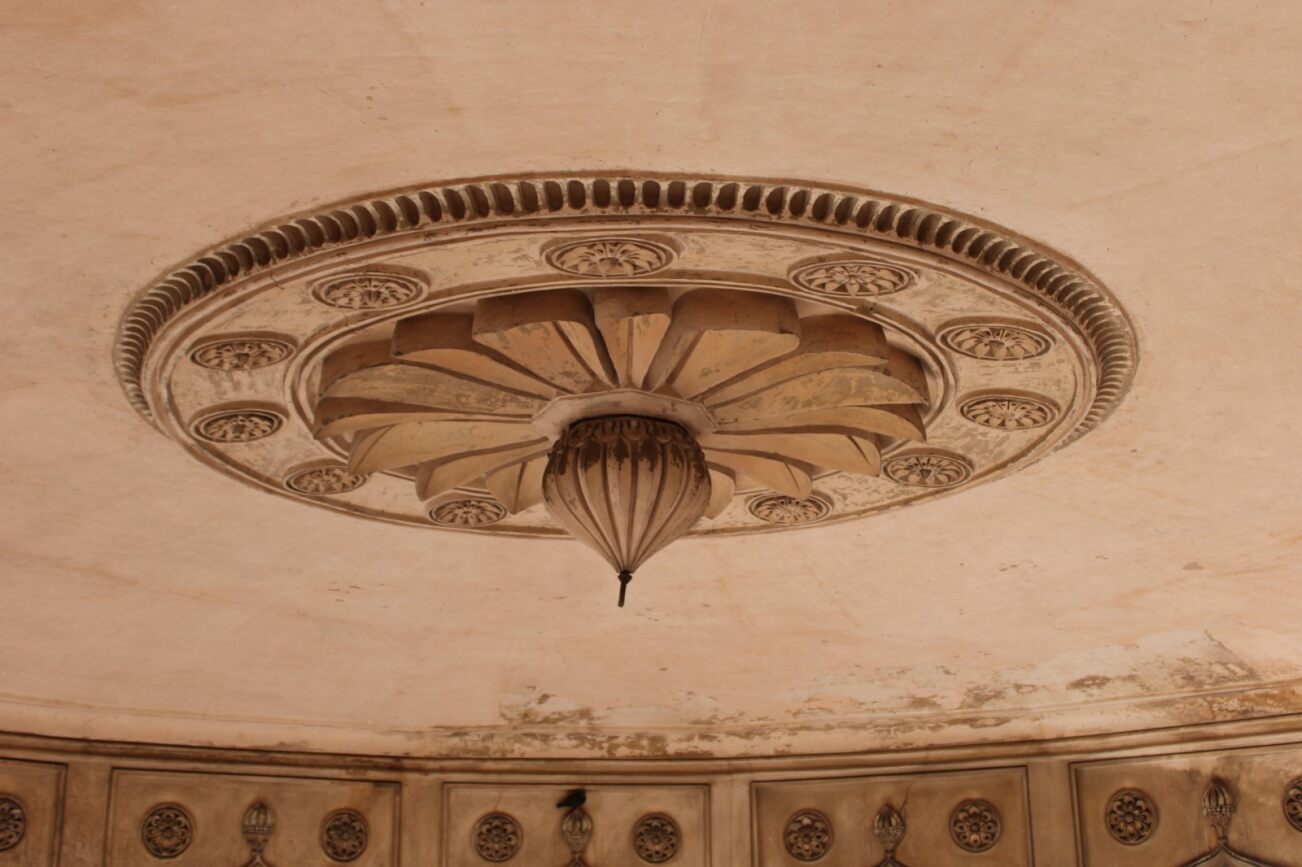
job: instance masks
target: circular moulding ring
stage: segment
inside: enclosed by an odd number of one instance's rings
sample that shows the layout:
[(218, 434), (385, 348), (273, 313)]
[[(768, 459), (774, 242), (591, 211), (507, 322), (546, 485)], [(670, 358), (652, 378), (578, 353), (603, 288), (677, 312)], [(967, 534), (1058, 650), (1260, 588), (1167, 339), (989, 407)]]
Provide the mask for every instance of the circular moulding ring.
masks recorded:
[(959, 414), (968, 421), (989, 428), (1010, 433), (1047, 427), (1059, 417), (1060, 410), (1056, 403), (1047, 397), (1030, 392), (1012, 389), (984, 389), (961, 396), (958, 404)]
[(418, 270), (387, 264), (373, 264), (348, 270), (312, 282), (310, 292), (312, 299), (326, 306), (353, 312), (386, 311), (408, 307), (422, 300), (428, 288), (424, 275)]
[(295, 341), (289, 336), (266, 332), (249, 332), (208, 337), (197, 343), (188, 354), (190, 361), (198, 366), (219, 372), (234, 373), (257, 370), (281, 363), (291, 358), (296, 351)]
[(938, 329), (937, 338), (941, 345), (963, 356), (986, 362), (1016, 362), (1038, 357), (1047, 353), (1053, 347), (1053, 340), (1037, 323), (1000, 317), (984, 317), (974, 316), (950, 320)]
[(318, 497), (346, 493), (360, 488), (370, 477), (366, 474), (353, 474), (344, 464), (329, 458), (295, 466), (285, 476), (283, 482), (285, 488), (291, 492), (312, 497)]
[(239, 403), (210, 407), (196, 416), (189, 425), (191, 433), (199, 440), (216, 445), (236, 445), (264, 439), (277, 433), (286, 422), (287, 414), (283, 408), (273, 404), (261, 403)]

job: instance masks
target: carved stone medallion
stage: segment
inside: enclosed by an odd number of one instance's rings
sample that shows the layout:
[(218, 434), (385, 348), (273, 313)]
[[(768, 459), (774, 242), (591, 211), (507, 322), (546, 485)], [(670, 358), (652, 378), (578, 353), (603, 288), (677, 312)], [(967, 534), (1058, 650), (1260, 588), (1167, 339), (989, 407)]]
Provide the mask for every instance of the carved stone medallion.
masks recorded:
[(831, 506), (824, 498), (814, 495), (802, 499), (781, 494), (767, 494), (752, 499), (748, 504), (748, 508), (753, 515), (769, 523), (783, 525), (796, 525), (812, 523), (822, 520), (830, 514)]
[(960, 414), (973, 423), (998, 430), (1019, 431), (1043, 427), (1051, 422), (1056, 414), (1052, 405), (1045, 400), (1025, 395), (997, 394), (984, 394), (967, 399), (960, 404)]
[(1150, 838), (1157, 825), (1158, 817), (1156, 807), (1151, 798), (1141, 791), (1134, 789), (1125, 789), (1115, 793), (1109, 801), (1105, 816), (1107, 828), (1113, 838), (1126, 845), (1137, 845), (1145, 842)]
[(451, 500), (437, 504), (430, 509), (430, 519), (436, 524), (443, 526), (470, 528), (486, 526), (496, 523), (506, 517), (507, 511), (501, 504), (485, 498), (465, 498)]
[(943, 329), (939, 335), (940, 342), (947, 347), (966, 356), (985, 361), (1017, 361), (1041, 356), (1048, 352), (1052, 342), (1046, 335), (1030, 327), (994, 322), (977, 322), (954, 325)]
[(1302, 832), (1302, 777), (1298, 777), (1290, 782), (1286, 788), (1283, 803), (1283, 807), (1286, 818), (1295, 830)]
[(324, 820), (321, 828), (320, 841), (322, 849), (329, 858), (338, 862), (351, 862), (360, 857), (367, 847), (369, 834), (367, 822), (361, 813), (350, 809), (340, 809), (332, 812)]
[(599, 238), (560, 245), (547, 251), (546, 261), (559, 270), (582, 277), (603, 278), (626, 278), (647, 275), (665, 268), (673, 258), (673, 252), (664, 245), (644, 239), (622, 238)]
[(680, 839), (678, 826), (669, 816), (662, 814), (653, 814), (642, 817), (635, 827), (632, 840), (634, 852), (644, 861), (657, 864), (670, 861), (678, 852)]
[(175, 804), (164, 804), (154, 808), (143, 819), (140, 832), (142, 843), (147, 852), (155, 858), (164, 859), (175, 858), (187, 850), (193, 841), (195, 827), (193, 819), (183, 807)]
[(966, 481), (971, 475), (971, 466), (962, 458), (937, 452), (913, 452), (892, 458), (883, 464), (883, 473), (895, 481), (905, 485), (924, 488), (946, 488), (956, 486)]
[(348, 310), (383, 310), (405, 306), (417, 300), (425, 290), (421, 282), (406, 274), (383, 272), (363, 272), (339, 276), (318, 284), (313, 289), (313, 297), (327, 306)]
[[(1138, 356), (1133, 329), (1108, 290), (1062, 255), (974, 217), (860, 188), (730, 178), (578, 175), (497, 178), (433, 184), (283, 218), (206, 250), (138, 295), (126, 312), (115, 347), (116, 368), (131, 404), (208, 467), (302, 504), (442, 532), (565, 537), (569, 532), (538, 497), (546, 453), (570, 423), (600, 416), (637, 415), (683, 424), (698, 441), (710, 470), (711, 504), (687, 535), (759, 533), (847, 521), (915, 504), (1016, 471), (1091, 430), (1112, 411), (1129, 387)], [(433, 418), (457, 421), (437, 434)]]
[(291, 490), (311, 496), (322, 496), (345, 493), (356, 489), (366, 482), (367, 478), (366, 474), (355, 474), (350, 472), (344, 464), (331, 464), (306, 467), (292, 472), (285, 478), (285, 485)]
[(254, 408), (243, 408), (216, 411), (203, 416), (195, 422), (193, 429), (196, 436), (211, 443), (228, 444), (252, 442), (272, 435), (280, 429), (284, 420), (279, 414), (269, 410)]
[(914, 273), (900, 266), (869, 259), (848, 259), (828, 262), (821, 262), (798, 267), (791, 272), (790, 279), (798, 286), (820, 294), (854, 297), (888, 295), (905, 289), (917, 279)]
[(969, 800), (957, 806), (951, 815), (950, 822), (951, 838), (958, 847), (969, 852), (983, 852), (994, 846), (998, 841), (1002, 832), (1002, 821), (999, 811), (989, 802), (982, 800)]
[(498, 812), (485, 815), (476, 823), (472, 835), (472, 844), (478, 856), (485, 861), (496, 863), (509, 861), (518, 853), (523, 841), (523, 833), (517, 821), (508, 814)]
[(15, 797), (11, 795), (0, 795), (0, 852), (6, 851), (15, 847), (22, 841), (26, 833), (28, 820), (25, 810), (21, 802)]
[(294, 345), (286, 340), (269, 336), (247, 335), (249, 336), (221, 338), (204, 342), (193, 350), (190, 355), (192, 361), (202, 367), (225, 372), (254, 370), (283, 362), (294, 353)]
[(826, 855), (832, 844), (832, 829), (830, 820), (820, 812), (812, 810), (805, 810), (796, 813), (789, 818), (784, 829), (783, 840), (788, 853), (797, 860), (807, 862), (817, 861)]

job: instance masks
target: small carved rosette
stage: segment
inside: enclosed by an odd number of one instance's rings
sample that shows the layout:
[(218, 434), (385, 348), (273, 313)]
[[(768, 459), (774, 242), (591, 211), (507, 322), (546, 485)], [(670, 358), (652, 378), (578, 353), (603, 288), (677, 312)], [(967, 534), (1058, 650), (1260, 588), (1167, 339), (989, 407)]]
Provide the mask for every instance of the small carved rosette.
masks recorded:
[(329, 814), (323, 822), (321, 832), (321, 847), (325, 854), (332, 860), (339, 862), (351, 862), (360, 857), (367, 847), (369, 834), (368, 825), (363, 815), (352, 809), (340, 809)]
[(483, 498), (464, 498), (437, 503), (430, 508), (429, 513), (431, 521), (440, 526), (462, 528), (474, 528), (494, 524), (507, 517), (507, 510), (495, 501)]
[(645, 862), (657, 864), (670, 861), (678, 852), (680, 836), (676, 823), (669, 816), (661, 814), (652, 814), (642, 818), (637, 824), (634, 830), (632, 843), (635, 853)]
[(968, 852), (978, 853), (991, 849), (998, 841), (1002, 832), (1002, 822), (999, 810), (985, 800), (972, 800), (961, 803), (951, 814), (950, 825), (951, 838), (958, 847)]
[(817, 861), (826, 855), (832, 844), (832, 827), (829, 819), (821, 813), (813, 810), (799, 811), (790, 817), (785, 827), (783, 836), (784, 844), (789, 854), (798, 861), (807, 862)]
[(415, 278), (402, 274), (383, 272), (369, 272), (342, 276), (319, 284), (313, 289), (313, 296), (320, 302), (331, 307), (354, 311), (390, 309), (407, 305), (417, 300), (423, 294), (424, 286)]
[(1290, 781), (1286, 789), (1283, 804), (1284, 813), (1289, 823), (1296, 830), (1302, 833), (1302, 776)]
[(606, 238), (581, 241), (562, 245), (548, 251), (545, 258), (556, 269), (579, 276), (597, 278), (620, 278), (637, 277), (664, 269), (672, 259), (672, 251), (660, 244), (640, 239), (618, 238)]
[(830, 514), (831, 510), (830, 504), (819, 496), (799, 498), (781, 494), (766, 494), (755, 498), (749, 502), (748, 508), (755, 517), (772, 524), (789, 526), (813, 523), (822, 520)]
[(249, 408), (216, 411), (203, 416), (192, 425), (195, 435), (208, 442), (225, 445), (252, 442), (272, 435), (280, 429), (284, 420), (283, 416), (269, 410)]
[(826, 295), (856, 297), (870, 297), (896, 293), (915, 283), (916, 275), (901, 267), (870, 259), (848, 259), (828, 262), (819, 262), (796, 268), (789, 274), (792, 282), (809, 291)]
[(983, 361), (1018, 361), (1044, 355), (1052, 346), (1050, 339), (1042, 333), (1028, 327), (994, 322), (984, 323), (967, 323), (946, 327), (939, 333), (939, 341), (945, 346), (962, 355)]
[(154, 808), (144, 818), (141, 825), (141, 841), (147, 852), (155, 858), (168, 859), (177, 857), (187, 850), (193, 841), (195, 825), (193, 819), (183, 807), (175, 804), (165, 804)]
[(498, 812), (485, 815), (476, 824), (472, 834), (472, 844), (477, 855), (486, 862), (499, 863), (511, 860), (520, 850), (523, 840), (523, 833), (517, 821), (510, 815)]
[(288, 359), (294, 352), (294, 344), (282, 339), (257, 336), (217, 339), (202, 344), (191, 352), (191, 360), (200, 366), (213, 370), (225, 372), (248, 371), (270, 366)]
[(1114, 794), (1110, 800), (1106, 812), (1106, 825), (1111, 836), (1120, 843), (1127, 845), (1136, 845), (1146, 842), (1151, 836), (1157, 824), (1158, 818), (1156, 808), (1151, 798), (1141, 791), (1134, 789), (1124, 789)]
[(14, 848), (23, 840), (27, 829), (27, 815), (22, 804), (16, 797), (9, 795), (0, 795), (0, 853)]

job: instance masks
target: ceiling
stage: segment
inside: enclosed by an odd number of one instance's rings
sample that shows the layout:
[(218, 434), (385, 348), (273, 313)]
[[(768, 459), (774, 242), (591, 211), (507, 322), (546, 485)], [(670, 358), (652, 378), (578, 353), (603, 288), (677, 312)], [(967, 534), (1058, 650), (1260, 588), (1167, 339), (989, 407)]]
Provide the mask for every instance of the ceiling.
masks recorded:
[[(1299, 354), (1302, 254), (1302, 103), (1297, 98), (1302, 5), (1214, 2), (1017, 4), (975, 15), (967, 3), (322, 3), (314, 10), (240, 0), (221, 3), (9, 3), (1, 36), (0, 134), (6, 363), (0, 367), (0, 571), (5, 577), (0, 729), (75, 737), (438, 756), (766, 755), (1043, 738), (1302, 712), (1302, 561)], [(681, 540), (642, 569), (630, 608), (613, 608), (613, 580), (597, 555), (570, 541), (478, 537), (373, 522), (289, 502), (210, 471), (139, 417), (123, 395), (110, 361), (116, 326), (132, 295), (197, 250), (285, 213), (389, 188), (478, 174), (625, 170), (800, 178), (865, 186), (948, 206), (1005, 225), (1077, 258), (1114, 292), (1136, 325), (1140, 362), (1133, 388), (1112, 417), (1086, 437), (1017, 474), (917, 507), (803, 532)]]

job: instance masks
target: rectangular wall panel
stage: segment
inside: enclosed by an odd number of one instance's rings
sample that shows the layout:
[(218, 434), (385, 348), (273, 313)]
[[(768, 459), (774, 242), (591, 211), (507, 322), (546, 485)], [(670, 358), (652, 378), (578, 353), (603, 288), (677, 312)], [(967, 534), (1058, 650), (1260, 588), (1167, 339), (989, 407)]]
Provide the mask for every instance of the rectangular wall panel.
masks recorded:
[[(555, 806), (570, 787), (544, 784), (452, 784), (445, 786), (443, 849), (445, 867), (483, 867), (487, 863), (474, 850), (475, 825), (488, 813), (505, 813), (515, 820), (520, 829), (522, 846), (509, 863), (542, 867), (569, 864), (570, 851), (560, 835), (560, 823), (567, 810)], [(585, 858), (593, 866), (644, 864), (634, 851), (633, 835), (639, 820), (651, 813), (669, 816), (678, 829), (678, 851), (670, 863), (675, 867), (706, 867), (709, 863), (709, 788), (702, 785), (650, 785), (587, 785), (587, 801), (584, 808), (592, 819), (592, 837)]]
[[(1302, 776), (1302, 745), (1190, 753), (1074, 764), (1073, 770), (1076, 792), (1078, 833), (1085, 867), (1152, 867), (1156, 864), (1182, 865), (1215, 846), (1215, 833), (1202, 811), (1202, 798), (1213, 775), (1224, 780), (1238, 805), (1228, 830), (1231, 846), (1248, 855), (1285, 865), (1302, 865), (1302, 832), (1292, 827), (1285, 815), (1284, 801), (1289, 782)], [(1143, 792), (1157, 819), (1148, 838), (1140, 842), (1121, 842), (1109, 831), (1107, 816), (1114, 794), (1129, 789)], [(1119, 831), (1124, 838), (1137, 836)]]
[[(51, 867), (58, 862), (59, 839), (62, 823), (65, 771), (64, 765), (16, 760), (0, 760), (0, 795), (17, 802), (17, 809), (11, 808), (5, 812), (0, 845), (8, 846), (0, 854), (0, 865), (7, 867)], [(8, 845), (15, 838), (16, 844)]]
[(333, 863), (322, 848), (323, 824), (329, 814), (341, 809), (354, 810), (366, 819), (366, 849), (350, 864), (354, 867), (393, 867), (398, 864), (397, 840), (400, 817), (400, 786), (395, 783), (309, 777), (237, 775), (116, 769), (112, 774), (107, 862), (110, 867), (156, 867), (161, 861), (146, 850), (142, 837), (142, 821), (156, 806), (172, 804), (181, 806), (191, 819), (190, 844), (178, 855), (163, 862), (178, 867), (237, 867), (249, 860), (249, 851), (240, 829), (247, 809), (260, 800), (272, 809), (276, 826), (264, 858), (275, 867), (324, 867)]
[[(797, 862), (788, 853), (784, 836), (791, 818), (802, 811), (816, 811), (827, 818), (832, 838), (825, 854), (817, 862), (820, 867), (863, 867), (882, 861), (884, 850), (872, 833), (873, 819), (881, 807), (889, 803), (902, 815), (907, 825), (906, 834), (896, 853), (897, 860), (916, 867), (973, 867), (981, 863), (1006, 867), (1028, 867), (1032, 864), (1026, 774), (1021, 767), (1015, 768), (861, 777), (844, 777), (756, 783), (753, 788), (756, 862), (761, 867), (790, 867)], [(998, 818), (998, 839), (990, 848), (979, 854), (965, 851), (955, 844), (950, 831), (951, 818), (958, 805), (974, 800), (984, 801), (994, 807)]]

